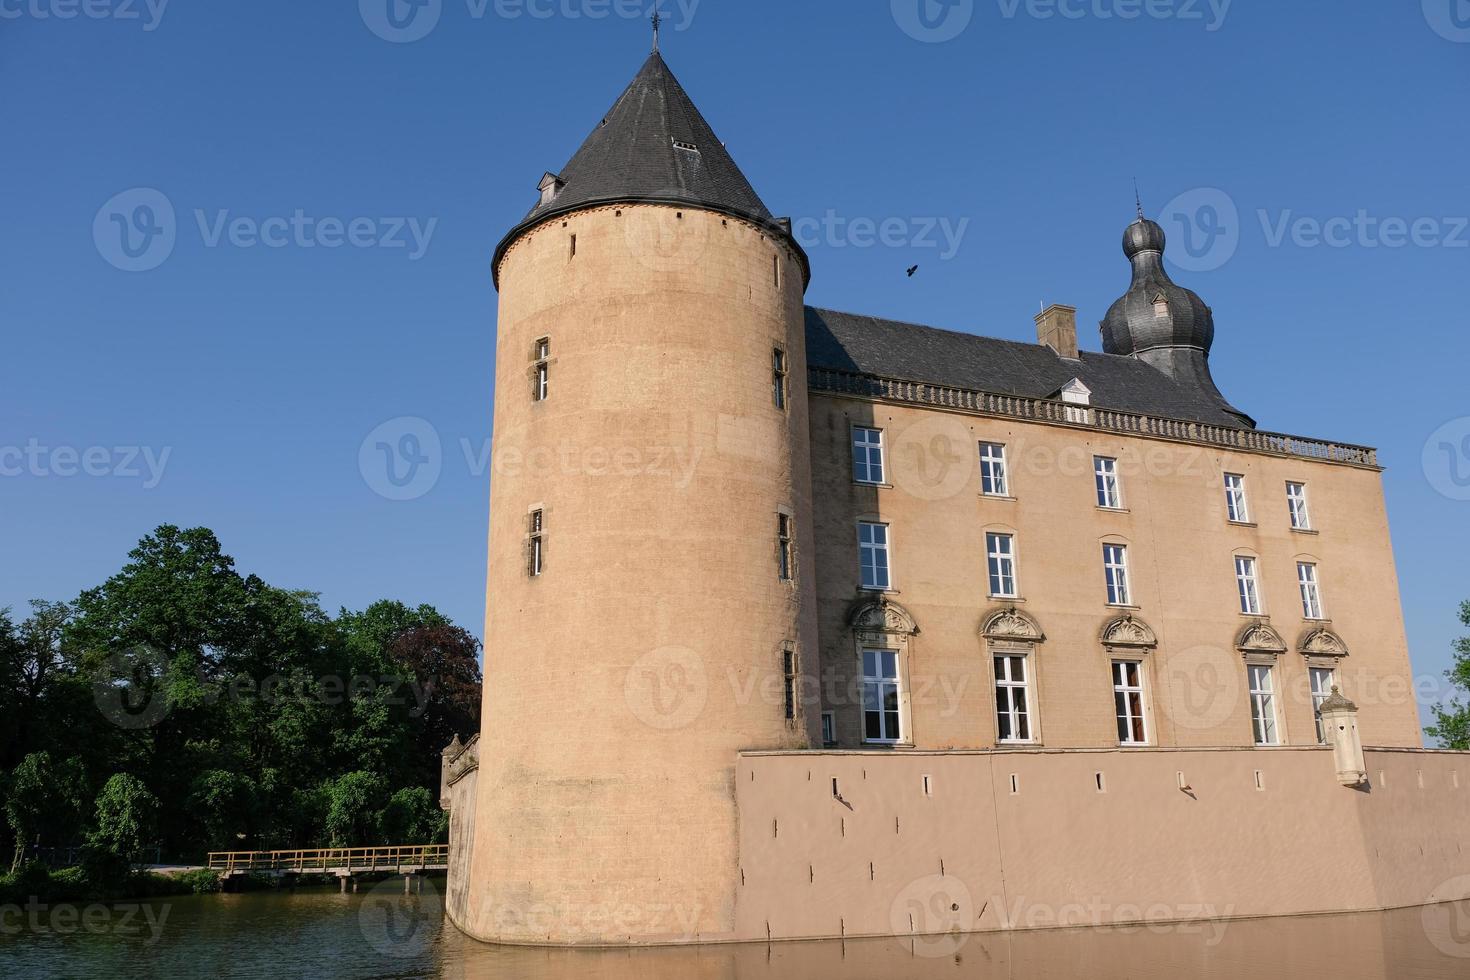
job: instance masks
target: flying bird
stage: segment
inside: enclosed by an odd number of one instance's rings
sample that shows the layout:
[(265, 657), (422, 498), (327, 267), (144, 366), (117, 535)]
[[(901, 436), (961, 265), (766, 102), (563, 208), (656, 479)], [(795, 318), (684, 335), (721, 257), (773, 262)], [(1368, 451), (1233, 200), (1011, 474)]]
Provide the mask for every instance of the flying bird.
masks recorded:
[(919, 265), (914, 265), (907, 270), (907, 276), (912, 278), (919, 269)]

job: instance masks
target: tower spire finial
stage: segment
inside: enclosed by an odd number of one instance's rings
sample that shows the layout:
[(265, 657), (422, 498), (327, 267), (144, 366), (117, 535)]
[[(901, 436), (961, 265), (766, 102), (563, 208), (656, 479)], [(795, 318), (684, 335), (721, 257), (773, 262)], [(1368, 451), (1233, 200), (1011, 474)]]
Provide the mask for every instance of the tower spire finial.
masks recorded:
[(653, 30), (653, 52), (657, 53), (659, 50), (660, 29), (662, 21), (661, 13), (656, 4), (651, 19)]
[(1134, 183), (1136, 204), (1137, 210), (1137, 215), (1139, 219), (1143, 219), (1145, 217), (1141, 202), (1141, 197), (1136, 176), (1133, 181)]

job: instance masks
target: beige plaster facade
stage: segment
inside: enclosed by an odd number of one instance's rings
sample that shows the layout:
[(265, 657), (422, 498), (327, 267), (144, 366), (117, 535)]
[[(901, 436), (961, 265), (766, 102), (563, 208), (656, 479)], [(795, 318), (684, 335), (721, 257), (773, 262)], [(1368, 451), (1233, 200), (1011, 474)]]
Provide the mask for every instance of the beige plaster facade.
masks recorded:
[[(1360, 708), (1359, 724), (1369, 745), (1416, 747), (1422, 745), (1380, 476), (1377, 468), (1103, 432), (1091, 427), (982, 416), (816, 392), (812, 398), (812, 444), (824, 706), (836, 720), (836, 748), (864, 748), (860, 654), (885, 645), (902, 650), (904, 745), (922, 749), (983, 749), (997, 744), (991, 652), (1007, 649), (1028, 657), (1032, 740), (1037, 747), (1098, 748), (1117, 745), (1111, 662), (1135, 659), (1142, 664), (1146, 744), (1165, 747), (1248, 746), (1254, 744), (1243, 633), (1257, 625), (1270, 626), (1285, 649), (1249, 657), (1274, 666), (1280, 744), (1318, 745), (1308, 666), (1331, 667), (1338, 685)], [(857, 521), (879, 522), (888, 526), (892, 590), (881, 594), (860, 589)], [(853, 426), (882, 430), (886, 473), (882, 487), (855, 482), (851, 459)], [(919, 632), (860, 635), (849, 625), (855, 609), (878, 598), (900, 605)], [(988, 577), (988, 531), (1013, 536), (1015, 596), (992, 596)], [(1129, 603), (1109, 605), (1102, 549), (1106, 542), (1127, 546)], [(980, 444), (1004, 445), (1007, 487), (1003, 496), (982, 493)], [(1096, 456), (1117, 460), (1121, 509), (1099, 507), (1094, 472)], [(1255, 558), (1261, 616), (1241, 613), (1235, 557)], [(1324, 619), (1306, 620), (1298, 582), (1298, 562), (1317, 566)], [(1033, 624), (1042, 638), (983, 635), (992, 617), (1013, 609)], [(1223, 476), (1243, 476), (1249, 522), (1228, 520)], [(1287, 498), (1288, 482), (1306, 487), (1311, 531), (1292, 530)], [(1103, 634), (1125, 616), (1146, 627), (1152, 639), (1140, 645)], [(1347, 655), (1308, 654), (1307, 637), (1323, 629), (1341, 639)]]

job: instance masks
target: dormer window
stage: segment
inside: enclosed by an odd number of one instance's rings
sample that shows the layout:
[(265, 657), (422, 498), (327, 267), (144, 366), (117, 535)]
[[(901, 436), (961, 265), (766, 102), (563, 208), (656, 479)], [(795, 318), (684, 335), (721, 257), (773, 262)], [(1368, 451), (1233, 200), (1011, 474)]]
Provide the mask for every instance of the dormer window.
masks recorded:
[(700, 152), (697, 145), (693, 143), (676, 139), (672, 139), (672, 145), (677, 149), (696, 154)]
[(1065, 413), (1066, 421), (1076, 423), (1085, 424), (1089, 422), (1089, 411), (1091, 391), (1080, 379), (1074, 378), (1060, 390), (1061, 400), (1066, 404)]
[(1155, 316), (1160, 319), (1165, 319), (1169, 317), (1170, 313), (1168, 302), (1166, 296), (1161, 292), (1154, 297), (1153, 302)]
[(565, 186), (565, 181), (557, 175), (547, 172), (543, 177), (538, 185), (541, 195), (541, 205), (551, 204), (557, 197)]

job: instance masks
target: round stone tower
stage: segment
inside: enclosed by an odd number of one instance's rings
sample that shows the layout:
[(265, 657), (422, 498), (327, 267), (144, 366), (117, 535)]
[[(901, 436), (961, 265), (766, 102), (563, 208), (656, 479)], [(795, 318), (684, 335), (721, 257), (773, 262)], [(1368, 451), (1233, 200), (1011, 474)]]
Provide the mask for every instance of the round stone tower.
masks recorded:
[(500, 299), (497, 336), (483, 721), (477, 795), (467, 877), (450, 885), (455, 924), (484, 941), (548, 944), (627, 944), (717, 940), (732, 931), (739, 874), (733, 777), (740, 750), (807, 748), (820, 730), (819, 709), (802, 701), (817, 676), (803, 299), (809, 267), (787, 224), (774, 220), (656, 51), (566, 167), (541, 179), (541, 202), (504, 238), (493, 259)]

